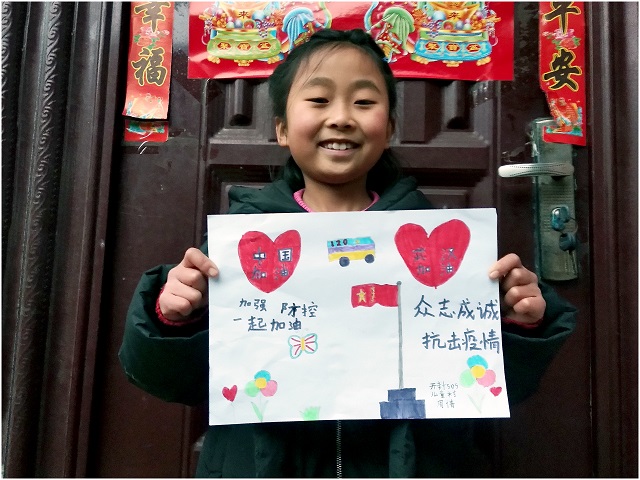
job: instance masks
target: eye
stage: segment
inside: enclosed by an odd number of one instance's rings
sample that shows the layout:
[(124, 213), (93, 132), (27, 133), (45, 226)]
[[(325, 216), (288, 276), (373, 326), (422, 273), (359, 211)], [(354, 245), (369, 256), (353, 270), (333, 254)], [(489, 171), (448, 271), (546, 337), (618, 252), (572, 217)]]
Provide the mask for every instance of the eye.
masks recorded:
[(320, 104), (324, 104), (328, 103), (328, 99), (327, 99), (323, 97), (311, 97), (313, 98), (308, 98), (307, 101), (314, 103)]
[(373, 100), (367, 99), (359, 99), (361, 100), (356, 100), (355, 103), (357, 105), (373, 105), (377, 103)]

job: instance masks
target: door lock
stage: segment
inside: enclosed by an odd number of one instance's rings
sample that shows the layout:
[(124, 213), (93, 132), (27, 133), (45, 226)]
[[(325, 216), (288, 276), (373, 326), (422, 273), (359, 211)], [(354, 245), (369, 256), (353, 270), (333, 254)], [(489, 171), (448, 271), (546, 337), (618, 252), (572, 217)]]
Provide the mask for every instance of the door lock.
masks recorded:
[(542, 141), (542, 135), (545, 127), (556, 125), (552, 118), (541, 118), (533, 121), (530, 126), (532, 163), (503, 165), (498, 170), (499, 175), (504, 178), (529, 176), (533, 178), (534, 190), (534, 218), (536, 253), (536, 270), (541, 279), (555, 281), (571, 280), (578, 277), (576, 250), (578, 246), (577, 231), (577, 223), (575, 219), (575, 187), (572, 145)]

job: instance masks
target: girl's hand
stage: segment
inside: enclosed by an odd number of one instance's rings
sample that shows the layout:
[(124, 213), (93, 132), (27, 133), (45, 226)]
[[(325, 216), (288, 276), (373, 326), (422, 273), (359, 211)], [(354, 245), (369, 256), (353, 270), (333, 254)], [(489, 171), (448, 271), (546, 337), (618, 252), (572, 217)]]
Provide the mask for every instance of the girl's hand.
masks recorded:
[(218, 275), (218, 270), (216, 266), (206, 255), (196, 248), (188, 248), (181, 263), (169, 271), (166, 284), (158, 300), (160, 311), (169, 320), (176, 321), (187, 320), (192, 312), (207, 305), (208, 301), (207, 291), (208, 283), (208, 277), (214, 277)]
[(500, 279), (500, 287), (503, 297), (501, 306), (503, 310), (502, 316), (510, 319), (518, 323), (529, 324), (536, 324), (544, 315), (546, 303), (538, 286), (538, 276), (523, 266), (519, 257), (515, 254), (511, 253), (498, 260), (489, 270), (489, 277), (493, 279)]

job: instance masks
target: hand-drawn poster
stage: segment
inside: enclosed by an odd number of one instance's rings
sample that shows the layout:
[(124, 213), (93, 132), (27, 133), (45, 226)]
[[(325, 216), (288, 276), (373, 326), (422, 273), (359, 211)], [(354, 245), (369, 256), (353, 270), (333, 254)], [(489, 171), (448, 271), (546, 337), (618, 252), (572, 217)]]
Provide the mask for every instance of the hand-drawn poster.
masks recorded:
[(305, 421), (335, 419), (453, 418), (509, 417), (509, 409), (504, 375), (498, 283), (488, 278), (488, 269), (497, 258), (495, 209), (240, 215), (208, 216), (209, 255), (219, 268), (219, 277), (210, 281), (210, 424)]
[(314, 32), (323, 29), (345, 30), (359, 28), (371, 34), (383, 51), (397, 78), (435, 78), (473, 80), (513, 80), (513, 2), (472, 1), (468, 2), (338, 2), (282, 1), (242, 2), (220, 1), (215, 2), (194, 2), (190, 3), (188, 78), (264, 78), (269, 76), (277, 64), (295, 47), (307, 41)]

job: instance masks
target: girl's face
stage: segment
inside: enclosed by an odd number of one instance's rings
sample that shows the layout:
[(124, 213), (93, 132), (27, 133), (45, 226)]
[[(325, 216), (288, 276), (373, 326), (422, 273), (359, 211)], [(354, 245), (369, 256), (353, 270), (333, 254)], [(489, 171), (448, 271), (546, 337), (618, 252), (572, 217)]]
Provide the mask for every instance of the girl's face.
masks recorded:
[(346, 46), (342, 48), (320, 50), (301, 64), (292, 84), (287, 101), (286, 114), (287, 120), (276, 118), (276, 132), (279, 145), (289, 148), (292, 156), (302, 171), (307, 189), (311, 183), (336, 186), (352, 185), (356, 189), (365, 189), (367, 172), (376, 164), (388, 144), (394, 128), (389, 116), (389, 102), (384, 78), (371, 58), (356, 47)]

